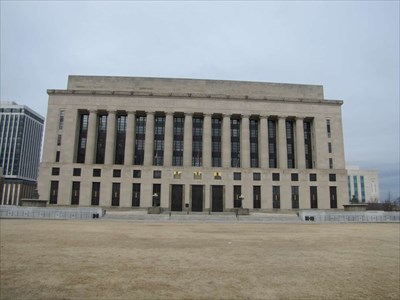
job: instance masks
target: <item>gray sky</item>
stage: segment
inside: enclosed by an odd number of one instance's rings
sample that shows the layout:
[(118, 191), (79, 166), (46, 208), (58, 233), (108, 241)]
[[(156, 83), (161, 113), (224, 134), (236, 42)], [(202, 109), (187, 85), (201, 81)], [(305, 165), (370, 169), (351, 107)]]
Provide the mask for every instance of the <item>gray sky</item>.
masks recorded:
[(45, 116), (47, 112), (47, 88), (65, 89), (68, 75), (94, 75), (168, 77), (318, 84), (324, 85), (325, 98), (345, 100), (342, 108), (346, 159), (348, 164), (379, 170), (381, 195), (385, 199), (390, 191), (392, 197), (400, 196), (399, 105), (399, 1), (312, 2), (230, 1), (213, 2), (209, 1), (183, 2), (154, 1), (150, 2), (132, 1), (83, 1), (7, 1), (1, 0), (1, 100), (12, 100), (28, 106)]

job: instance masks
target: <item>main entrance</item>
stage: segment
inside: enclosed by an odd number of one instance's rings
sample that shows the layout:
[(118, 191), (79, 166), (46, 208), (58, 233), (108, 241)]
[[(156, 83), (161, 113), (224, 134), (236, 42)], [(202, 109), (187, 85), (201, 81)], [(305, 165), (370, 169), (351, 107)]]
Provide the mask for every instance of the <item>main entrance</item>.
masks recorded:
[(183, 185), (172, 185), (171, 196), (171, 211), (182, 211), (183, 205)]
[(192, 185), (192, 211), (195, 212), (199, 212), (203, 211), (203, 185)]
[(217, 185), (213, 185), (212, 188), (212, 212), (223, 212), (223, 186)]

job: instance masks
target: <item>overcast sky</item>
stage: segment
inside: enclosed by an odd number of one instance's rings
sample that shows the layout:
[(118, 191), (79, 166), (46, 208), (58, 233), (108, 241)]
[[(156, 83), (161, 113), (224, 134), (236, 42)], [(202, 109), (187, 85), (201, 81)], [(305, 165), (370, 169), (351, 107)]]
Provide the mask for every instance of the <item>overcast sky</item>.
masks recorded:
[(379, 170), (381, 197), (387, 198), (389, 191), (392, 197), (399, 196), (400, 167), (399, 132), (399, 1), (332, 1), (328, 2), (216, 1), (145, 1), (54, 1), (7, 1), (1, 0), (1, 100), (12, 100), (25, 105), (46, 116), (48, 99), (46, 89), (66, 89), (68, 75), (100, 75), (191, 78), (314, 84), (323, 85), (326, 99), (339, 99), (344, 101), (342, 108), (346, 158), (347, 164)]

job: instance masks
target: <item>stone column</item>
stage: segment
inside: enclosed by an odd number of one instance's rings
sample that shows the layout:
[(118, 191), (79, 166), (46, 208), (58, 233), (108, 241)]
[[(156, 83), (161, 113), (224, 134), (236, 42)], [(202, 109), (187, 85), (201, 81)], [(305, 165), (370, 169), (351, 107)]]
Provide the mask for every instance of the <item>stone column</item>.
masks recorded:
[(203, 161), (203, 167), (207, 167), (205, 168), (211, 167), (212, 153), (212, 133), (211, 114), (205, 114), (204, 116), (203, 131), (203, 151), (202, 155)]
[(259, 164), (262, 169), (266, 169), (269, 168), (269, 158), (268, 137), (268, 116), (262, 115), (264, 116), (260, 116), (259, 131), (259, 150), (260, 164)]
[(230, 115), (223, 114), (222, 131), (222, 167), (227, 168), (231, 167), (231, 133), (230, 124), (231, 120)]
[(165, 127), (164, 148), (164, 166), (171, 166), (172, 164), (173, 144), (173, 112), (166, 112)]
[(297, 163), (296, 165), (297, 169), (305, 169), (305, 154), (304, 133), (304, 122), (303, 124), (304, 118), (302, 117), (297, 117), (296, 120), (296, 159)]
[(107, 123), (106, 144), (105, 155), (105, 164), (113, 164), (114, 162), (115, 145), (116, 129), (116, 111), (110, 111), (108, 112)]
[(184, 146), (183, 161), (183, 165), (186, 167), (191, 167), (192, 165), (192, 127), (193, 129), (192, 118), (193, 114), (191, 113), (185, 113), (184, 132)]
[(126, 136), (125, 147), (124, 164), (128, 166), (133, 164), (134, 151), (135, 135), (136, 119), (135, 112), (131, 111), (128, 111), (127, 121)]
[(279, 160), (278, 168), (283, 169), (287, 169), (287, 151), (286, 130), (286, 116), (279, 116), (278, 125), (278, 162)]
[(86, 164), (92, 164), (94, 163), (95, 151), (96, 138), (97, 120), (97, 110), (90, 110), (89, 113), (89, 119), (87, 137), (87, 145), (86, 149), (85, 160)]
[(249, 115), (242, 115), (241, 124), (241, 131), (240, 146), (241, 150), (240, 157), (241, 162), (240, 164), (242, 168), (250, 168), (250, 142), (249, 129), (250, 131), (249, 122)]
[(147, 112), (146, 117), (146, 130), (145, 137), (144, 162), (144, 166), (152, 166), (153, 164), (154, 150), (153, 152), (154, 146), (154, 112)]

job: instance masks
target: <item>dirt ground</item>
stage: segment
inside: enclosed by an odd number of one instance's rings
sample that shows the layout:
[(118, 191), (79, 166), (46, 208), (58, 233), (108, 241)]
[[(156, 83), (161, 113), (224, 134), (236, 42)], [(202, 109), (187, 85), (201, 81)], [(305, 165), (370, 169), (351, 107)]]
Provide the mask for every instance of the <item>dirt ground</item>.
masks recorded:
[(400, 224), (294, 224), (142, 223), (119, 220), (66, 221), (37, 220), (0, 220), (1, 230), (0, 299), (7, 299), (400, 299)]

